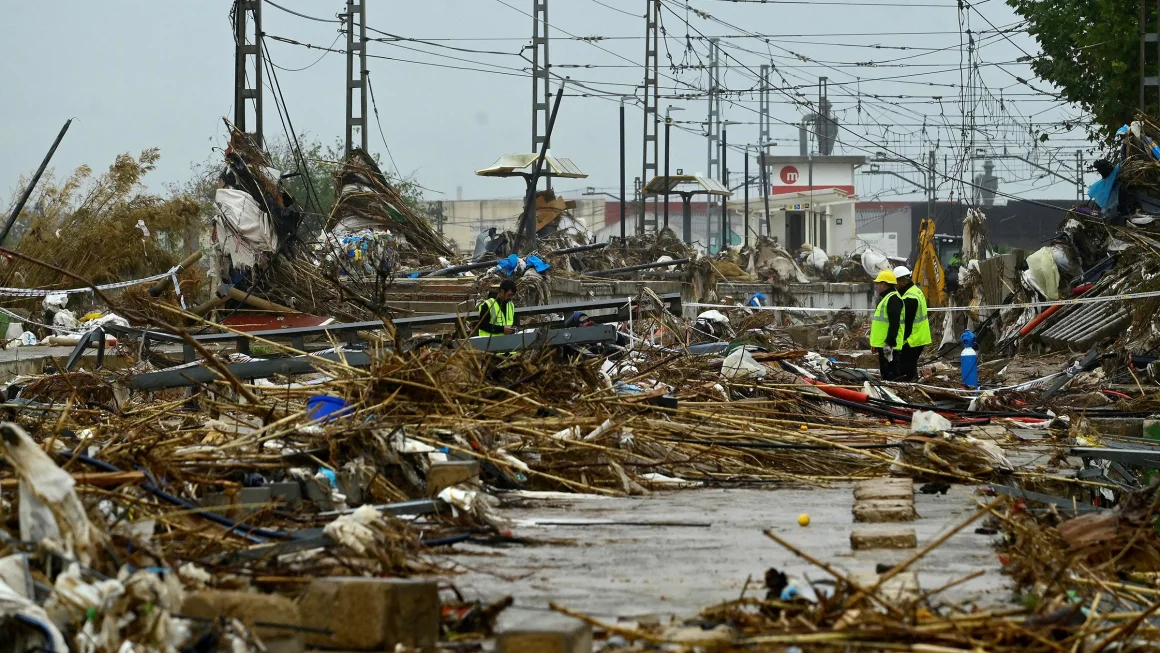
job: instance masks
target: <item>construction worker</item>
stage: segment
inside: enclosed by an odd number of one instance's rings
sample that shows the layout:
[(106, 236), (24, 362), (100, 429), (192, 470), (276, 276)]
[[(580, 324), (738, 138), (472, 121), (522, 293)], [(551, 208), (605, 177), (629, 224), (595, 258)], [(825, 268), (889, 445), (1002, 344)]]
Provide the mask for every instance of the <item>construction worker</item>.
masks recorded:
[(514, 304), (513, 299), (517, 290), (516, 283), (511, 279), (505, 279), (494, 297), (490, 297), (479, 304), (479, 313), (478, 332), (480, 336), (490, 337), (494, 336), (509, 335), (515, 333), (514, 322)]
[(913, 382), (918, 380), (918, 361), (924, 347), (932, 342), (925, 295), (919, 287), (913, 284), (911, 271), (904, 266), (897, 266), (893, 271), (897, 284), (897, 290), (903, 301), (903, 345), (899, 354), (899, 380)]
[(894, 273), (888, 270), (882, 270), (875, 279), (875, 288), (881, 298), (872, 317), (869, 342), (872, 351), (876, 351), (878, 355), (881, 379), (885, 381), (894, 381), (898, 375), (898, 355), (895, 350), (900, 349), (903, 342), (901, 323), (903, 301), (895, 289), (896, 279)]

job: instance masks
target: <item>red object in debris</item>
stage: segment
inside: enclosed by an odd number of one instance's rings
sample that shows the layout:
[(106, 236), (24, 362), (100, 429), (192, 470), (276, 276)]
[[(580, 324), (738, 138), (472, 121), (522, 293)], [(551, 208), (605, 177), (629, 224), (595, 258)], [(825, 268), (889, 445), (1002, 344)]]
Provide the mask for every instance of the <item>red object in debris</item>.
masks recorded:
[(1008, 556), (1005, 554), (1000, 554), (999, 553), (998, 558), (1000, 562), (1003, 566), (1007, 566), (1010, 562)]
[(1095, 283), (1087, 283), (1075, 287), (1072, 291), (1073, 295), (1079, 295), (1083, 294), (1089, 290), (1094, 287)]
[(825, 384), (803, 377), (806, 382), (812, 384), (830, 396), (860, 403), (867, 403), (869, 400), (869, 394), (844, 388)]
[(1054, 304), (1034, 318), (1020, 330), (1019, 334), (1021, 337), (1025, 337), (1041, 323), (1061, 308), (1062, 304)]
[(1107, 396), (1112, 397), (1126, 399), (1133, 399), (1130, 395), (1120, 392), (1106, 389), (1100, 391)]
[(248, 313), (231, 315), (220, 322), (222, 324), (238, 331), (245, 332), (276, 330), (286, 328), (322, 326), (333, 318), (303, 314)]

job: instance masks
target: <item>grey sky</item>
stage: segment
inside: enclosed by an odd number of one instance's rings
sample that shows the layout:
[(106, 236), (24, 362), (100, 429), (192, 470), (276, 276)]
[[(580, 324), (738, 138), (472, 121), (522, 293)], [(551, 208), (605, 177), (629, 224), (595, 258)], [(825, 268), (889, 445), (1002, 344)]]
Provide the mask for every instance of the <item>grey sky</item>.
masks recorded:
[[(0, 83), (5, 101), (0, 108), (0, 190), (15, 191), (20, 175), (32, 172), (66, 118), (76, 118), (53, 163), (59, 177), (81, 163), (104, 169), (117, 153), (160, 146), (163, 160), (148, 182), (154, 188), (190, 178), (190, 165), (203, 161), (224, 143), (223, 117), (232, 115), (233, 43), (228, 0), (60, 0), (52, 3), (0, 0), (6, 35), (0, 42)], [(896, 0), (913, 6), (861, 6), (891, 0), (827, 0), (833, 4), (754, 3), (690, 0), (689, 4), (734, 28), (685, 10), (685, 1), (666, 0), (662, 20), (668, 36), (661, 45), (662, 85), (687, 93), (706, 84), (704, 72), (667, 70), (668, 53), (676, 63), (706, 61), (708, 45), (682, 22), (709, 36), (726, 36), (724, 87), (740, 91), (756, 85), (748, 71), (772, 60), (790, 85), (813, 83), (820, 74), (830, 77), (830, 95), (844, 124), (868, 141), (843, 130), (838, 151), (860, 155), (887, 145), (892, 151), (919, 158), (937, 139), (939, 159), (959, 157), (959, 89), (945, 86), (960, 83), (960, 14), (953, 0)], [(531, 0), (367, 0), (369, 25), (385, 32), (464, 48), (509, 54), (466, 53), (419, 43), (371, 43), (371, 55), (428, 62), (430, 66), (372, 57), (369, 64), (383, 130), (398, 169), (449, 200), (462, 185), (465, 199), (514, 196), (523, 190), (519, 181), (477, 178), (472, 174), (505, 153), (530, 150), (530, 80), (527, 62), (516, 56), (531, 35)], [(632, 93), (642, 76), (645, 0), (550, 0), (551, 58), (556, 73), (595, 84), (606, 91)], [(1078, 133), (1052, 138), (1047, 147), (1032, 153), (1028, 123), (1042, 124), (1077, 114), (1014, 80), (1031, 74), (1018, 57), (1039, 52), (1033, 39), (1022, 33), (999, 35), (980, 34), (980, 74), (988, 89), (979, 105), (979, 147), (1033, 156), (1041, 164), (1071, 178)], [(300, 72), (277, 71), (295, 129), (330, 142), (343, 134), (345, 56), (326, 53), (267, 39), (273, 64)], [(613, 193), (619, 185), (616, 99), (565, 97), (553, 142), (553, 153), (572, 158), (591, 178), (557, 185), (565, 190), (593, 186)], [(325, 47), (344, 48), (335, 24), (305, 20), (266, 5), (263, 16), (265, 33)], [(1074, 185), (1047, 178), (1020, 161), (1003, 161), (999, 168), (1003, 191), (1030, 197), (1074, 197)], [(779, 123), (797, 121), (802, 111), (774, 92), (774, 153), (797, 153), (797, 129)], [(672, 165), (693, 172), (706, 169), (705, 138), (674, 129)], [(1019, 20), (1000, 0), (985, 0), (966, 14), (975, 32), (998, 27), (1014, 26)], [(895, 178), (859, 176), (859, 195), (887, 199), (915, 196), (915, 190)], [(641, 174), (641, 110), (634, 106), (628, 110), (629, 180)], [(279, 0), (280, 5), (329, 20), (346, 8), (343, 0)], [(727, 120), (757, 123), (755, 95), (730, 95), (722, 110)], [(685, 121), (704, 121), (707, 100), (660, 100), (686, 109), (673, 117)], [(272, 95), (266, 90), (266, 138), (283, 135)], [(730, 127), (729, 143), (756, 142), (756, 123)], [(369, 144), (390, 165), (379, 132), (372, 121)], [(569, 38), (565, 31), (577, 36), (619, 37), (589, 43)], [(770, 42), (744, 37), (737, 29), (769, 36)], [(740, 155), (730, 153), (732, 170), (741, 171)], [(801, 89), (814, 102), (816, 88)]]

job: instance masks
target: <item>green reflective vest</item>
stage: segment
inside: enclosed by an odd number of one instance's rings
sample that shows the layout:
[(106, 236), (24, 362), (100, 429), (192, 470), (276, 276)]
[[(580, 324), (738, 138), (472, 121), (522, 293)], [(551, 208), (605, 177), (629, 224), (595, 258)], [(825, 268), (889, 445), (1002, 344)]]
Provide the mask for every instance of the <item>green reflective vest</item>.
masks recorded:
[[(928, 315), (926, 298), (921, 290), (916, 285), (912, 285), (901, 295), (903, 300), (910, 299), (916, 300), (918, 304), (917, 312), (913, 318), (911, 334), (904, 342), (911, 347), (916, 347), (928, 345), (932, 342)], [(905, 326), (906, 308), (904, 301), (902, 325)]]
[[(891, 297), (901, 298), (896, 291), (891, 291), (882, 298), (878, 305), (872, 318), (869, 341), (871, 347), (878, 348), (885, 346), (889, 328), (889, 318), (887, 312), (887, 306)], [(895, 343), (891, 343), (894, 348), (901, 348), (903, 344), (903, 331), (900, 313), (900, 322)]]
[[(514, 303), (509, 301), (506, 306), (501, 308), (496, 298), (489, 298), (479, 305), (480, 311), (486, 306), (488, 309), (491, 323), (501, 327), (508, 327), (514, 325)], [(505, 335), (502, 330), (497, 333), (493, 333), (481, 328), (479, 332), (480, 336), (488, 337)]]

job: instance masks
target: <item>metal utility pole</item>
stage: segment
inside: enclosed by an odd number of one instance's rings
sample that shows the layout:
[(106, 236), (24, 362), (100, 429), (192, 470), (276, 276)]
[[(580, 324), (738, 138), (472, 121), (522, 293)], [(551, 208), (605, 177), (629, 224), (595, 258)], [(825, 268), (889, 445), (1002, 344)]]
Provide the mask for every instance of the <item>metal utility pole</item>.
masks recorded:
[(767, 232), (768, 230), (768, 200), (769, 188), (765, 181), (765, 156), (768, 150), (768, 145), (771, 141), (771, 113), (769, 77), (771, 73), (771, 67), (763, 64), (760, 68), (759, 109), (759, 137), (758, 141), (759, 157), (759, 162), (762, 172), (760, 176), (762, 183), (761, 195), (765, 201), (767, 220)]
[[(263, 111), (262, 107), (263, 89), (263, 58), (260, 39), (262, 33), (260, 0), (235, 0), (233, 10), (235, 50), (234, 126), (244, 133), (251, 133), (260, 146), (264, 145), (263, 136)], [(253, 101), (255, 119), (253, 123), (253, 129), (249, 128), (247, 118), (247, 103)], [(252, 78), (247, 74), (251, 61), (254, 73)], [(253, 24), (252, 36), (248, 27)]]
[(1082, 150), (1077, 149), (1075, 153), (1076, 186), (1077, 198), (1078, 201), (1082, 201), (1083, 199), (1085, 189), (1083, 179), (1083, 173), (1084, 169), (1083, 164), (1083, 155)]
[[(710, 179), (716, 178), (720, 173), (720, 166), (718, 146), (720, 141), (721, 121), (721, 109), (719, 84), (720, 80), (719, 64), (720, 54), (719, 39), (710, 39), (708, 99), (709, 103), (707, 127), (707, 143), (708, 157), (706, 173), (706, 177)], [(711, 223), (707, 207), (706, 220)], [(712, 228), (707, 225), (707, 231), (711, 234)]]
[(626, 148), (625, 97), (622, 95), (619, 110), (620, 162), (620, 196), (619, 200), (620, 210), (620, 235), (622, 247), (627, 249), (626, 230), (626, 223), (627, 219), (626, 210), (626, 178), (627, 174), (626, 161)]
[[(538, 152), (547, 136), (547, 127), (550, 117), (551, 101), (548, 26), (548, 0), (533, 0), (532, 75), (532, 152)], [(545, 175), (547, 189), (551, 189), (551, 175)]]
[(721, 121), (721, 110), (719, 92), (719, 39), (710, 39), (708, 102), (709, 101), (707, 128), (707, 146), (708, 156), (706, 176), (711, 179), (716, 177), (719, 173), (718, 144), (720, 139)]
[(762, 144), (762, 148), (761, 157), (759, 161), (760, 167), (760, 174), (762, 182), (763, 192), (763, 199), (766, 229), (766, 236), (773, 239), (770, 211), (769, 198), (769, 183), (767, 175), (767, 167), (765, 158), (768, 144)]
[(548, 122), (543, 142), (531, 173), (527, 177), (527, 188), (523, 216), (523, 227), (519, 245), (520, 253), (529, 254), (536, 250), (537, 224), (535, 207), (536, 187), (544, 169), (545, 161), (558, 111), (564, 92), (564, 82), (562, 82), (555, 96)]
[(744, 151), (744, 160), (743, 175), (744, 179), (743, 192), (744, 215), (743, 222), (743, 242), (745, 247), (749, 246), (750, 215), (749, 196), (750, 185), (748, 145)]
[[(644, 101), (643, 124), (642, 182), (646, 184), (658, 173), (659, 141), (658, 135), (659, 129), (659, 19), (661, 8), (661, 0), (647, 0), (643, 99)], [(647, 227), (657, 232), (657, 199), (653, 197), (653, 213), (651, 219), (647, 218), (645, 208), (645, 201), (642, 197), (637, 228), (638, 234), (644, 234)], [(667, 224), (667, 213), (665, 219)]]
[[(721, 202), (721, 206), (720, 239), (718, 245), (718, 252), (723, 252), (728, 238), (729, 229), (728, 218), (727, 198), (722, 197)], [(723, 127), (722, 131), (721, 148), (721, 179), (723, 187), (729, 188), (727, 161), (727, 128)]]
[(770, 72), (770, 65), (760, 65), (759, 108), (758, 107), (759, 118), (759, 138), (758, 143), (763, 145), (771, 140), (770, 95), (770, 89), (768, 79)]
[[(346, 151), (348, 155), (356, 147), (354, 136), (356, 126), (359, 133), (358, 147), (365, 151), (368, 149), (367, 118), (367, 78), (368, 74), (366, 52), (366, 30), (365, 7), (366, 0), (347, 0), (346, 24), (347, 38), (346, 58), (347, 68), (346, 99)], [(355, 112), (355, 93), (357, 89), (359, 99), (357, 116)], [(358, 62), (356, 70), (356, 52)]]
[[(1149, 9), (1149, 0), (1140, 0), (1140, 14), (1139, 27), (1140, 43), (1139, 58), (1140, 82), (1140, 91), (1138, 108), (1144, 112), (1151, 112), (1160, 107), (1160, 37), (1158, 33), (1160, 28), (1157, 24), (1160, 20), (1160, 6), (1154, 15)], [(1155, 60), (1150, 65), (1146, 54), (1150, 44), (1155, 50)]]
[(936, 155), (936, 151), (932, 149), (928, 151), (929, 161), (929, 168), (927, 176), (927, 218), (932, 220), (933, 214), (933, 204), (936, 199), (936, 190), (937, 186), (936, 171), (937, 162)]

